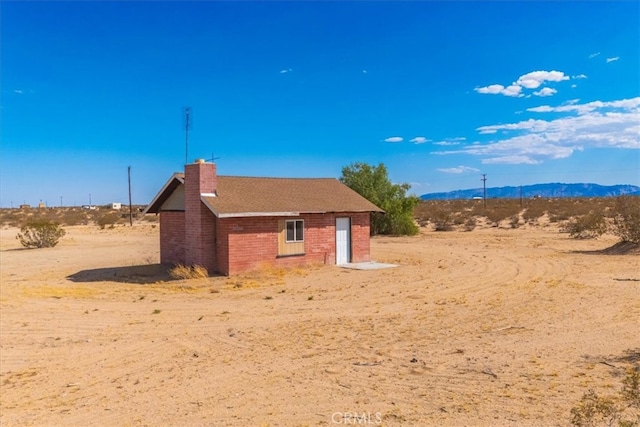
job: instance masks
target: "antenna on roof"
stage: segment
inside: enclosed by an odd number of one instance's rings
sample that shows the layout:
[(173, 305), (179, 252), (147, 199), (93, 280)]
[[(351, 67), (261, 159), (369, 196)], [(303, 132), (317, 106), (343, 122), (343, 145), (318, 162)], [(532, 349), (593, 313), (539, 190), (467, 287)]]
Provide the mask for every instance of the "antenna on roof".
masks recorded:
[(190, 107), (186, 107), (184, 108), (185, 118), (185, 164), (188, 164), (188, 140), (190, 125), (190, 117), (191, 109)]
[(216, 160), (222, 158), (220, 157), (215, 157), (213, 153), (211, 154), (211, 159), (207, 159), (204, 161), (210, 162), (208, 161), (213, 162)]

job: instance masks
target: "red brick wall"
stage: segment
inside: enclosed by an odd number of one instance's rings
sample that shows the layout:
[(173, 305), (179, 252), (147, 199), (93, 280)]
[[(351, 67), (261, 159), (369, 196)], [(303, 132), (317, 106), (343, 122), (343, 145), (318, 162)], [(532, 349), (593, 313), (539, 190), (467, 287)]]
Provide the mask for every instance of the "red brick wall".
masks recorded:
[(160, 249), (161, 263), (176, 264), (185, 263), (185, 216), (184, 212), (174, 211), (163, 211), (159, 213), (160, 231)]
[(352, 262), (370, 261), (369, 228), (369, 213), (345, 213), (343, 214), (314, 214), (302, 215), (298, 218), (305, 220), (305, 255), (278, 257), (278, 222), (282, 217), (262, 217), (224, 218), (218, 220), (217, 240), (218, 256), (218, 271), (223, 274), (235, 274), (245, 271), (254, 270), (269, 266), (282, 267), (292, 267), (313, 264), (335, 264), (335, 217), (350, 217), (352, 226)]
[(218, 270), (215, 249), (216, 232), (215, 227), (215, 216), (203, 204), (201, 200), (201, 193), (215, 193), (217, 183), (215, 163), (194, 163), (185, 166), (185, 263), (189, 265), (200, 265), (205, 267), (210, 271)]
[(353, 213), (349, 215), (351, 218), (351, 233), (352, 255), (352, 262), (365, 262), (370, 261), (370, 213)]
[(216, 250), (216, 265), (217, 267), (215, 271), (222, 274), (228, 275), (230, 274), (229, 265), (229, 233), (228, 226), (230, 225), (229, 221), (222, 219), (217, 219), (215, 244)]

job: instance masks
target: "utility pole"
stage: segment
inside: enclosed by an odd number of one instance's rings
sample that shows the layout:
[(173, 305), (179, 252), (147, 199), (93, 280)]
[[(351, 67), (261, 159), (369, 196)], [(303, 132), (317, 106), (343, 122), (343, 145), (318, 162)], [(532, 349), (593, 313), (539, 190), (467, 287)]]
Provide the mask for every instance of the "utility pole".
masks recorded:
[(131, 166), (128, 166), (128, 185), (129, 205), (129, 212), (130, 226), (134, 225), (133, 224), (132, 204), (131, 187), (131, 173), (130, 175), (131, 170)]
[(63, 205), (63, 196), (60, 196), (60, 207), (64, 206)]
[(483, 182), (483, 201), (484, 207), (486, 210), (486, 183), (487, 177), (486, 179), (486, 174), (482, 174), (482, 178), (481, 179)]
[(191, 108), (186, 106), (185, 111), (185, 164), (188, 164), (188, 137), (190, 126), (190, 116)]
[(522, 186), (521, 184), (519, 188), (520, 198), (520, 206), (522, 210), (523, 207), (523, 197)]

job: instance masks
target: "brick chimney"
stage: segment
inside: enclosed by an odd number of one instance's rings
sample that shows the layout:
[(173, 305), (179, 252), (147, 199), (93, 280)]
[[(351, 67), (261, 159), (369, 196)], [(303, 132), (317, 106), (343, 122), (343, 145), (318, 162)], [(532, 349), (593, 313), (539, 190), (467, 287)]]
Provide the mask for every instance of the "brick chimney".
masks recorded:
[(211, 272), (216, 269), (215, 260), (215, 218), (213, 214), (201, 201), (201, 195), (214, 195), (217, 187), (216, 164), (208, 163), (201, 159), (197, 159), (194, 163), (185, 166), (185, 264), (190, 265), (197, 265), (204, 266)]

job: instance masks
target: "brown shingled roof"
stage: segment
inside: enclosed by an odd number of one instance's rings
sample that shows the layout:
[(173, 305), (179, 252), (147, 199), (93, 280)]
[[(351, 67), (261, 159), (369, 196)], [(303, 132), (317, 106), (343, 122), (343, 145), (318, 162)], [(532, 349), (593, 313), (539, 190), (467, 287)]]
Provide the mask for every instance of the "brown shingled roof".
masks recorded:
[[(202, 200), (217, 217), (247, 216), (288, 215), (297, 215), (301, 213), (348, 212), (383, 212), (381, 209), (336, 179), (332, 178), (281, 178), (218, 176), (216, 196), (203, 196)], [(157, 202), (166, 200), (169, 194), (162, 198), (160, 193), (156, 198), (154, 203), (147, 208), (148, 212), (158, 212), (162, 204)], [(175, 174), (171, 179), (183, 180), (183, 174)], [(172, 192), (176, 187), (166, 185), (165, 190)]]
[(233, 216), (280, 214), (318, 213), (325, 212), (369, 212), (373, 211), (382, 212), (379, 208), (357, 193), (336, 179), (330, 178), (266, 178), (223, 176), (218, 176), (217, 187), (217, 197), (202, 197), (205, 203), (218, 217)]

